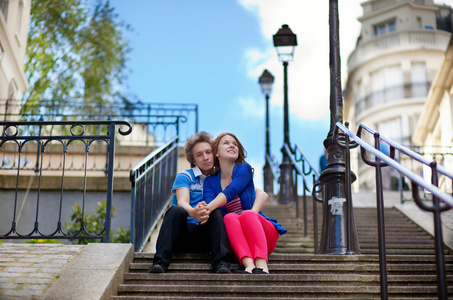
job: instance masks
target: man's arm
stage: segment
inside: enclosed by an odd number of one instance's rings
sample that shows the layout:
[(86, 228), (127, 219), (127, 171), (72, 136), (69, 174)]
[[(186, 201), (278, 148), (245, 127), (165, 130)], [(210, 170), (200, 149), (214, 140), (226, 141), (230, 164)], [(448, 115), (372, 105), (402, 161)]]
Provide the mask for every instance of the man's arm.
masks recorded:
[(194, 218), (202, 223), (206, 222), (209, 216), (207, 213), (206, 205), (204, 201), (197, 204), (197, 206), (193, 207), (190, 206), (190, 193), (189, 189), (184, 187), (179, 187), (181, 188), (177, 188), (175, 192), (177, 200), (178, 206), (180, 206), (184, 208), (187, 212), (189, 216)]
[(255, 187), (255, 195), (256, 195), (254, 203), (252, 208), (250, 209), (258, 213), (263, 209), (266, 203), (268, 198), (268, 194), (260, 189), (259, 189)]

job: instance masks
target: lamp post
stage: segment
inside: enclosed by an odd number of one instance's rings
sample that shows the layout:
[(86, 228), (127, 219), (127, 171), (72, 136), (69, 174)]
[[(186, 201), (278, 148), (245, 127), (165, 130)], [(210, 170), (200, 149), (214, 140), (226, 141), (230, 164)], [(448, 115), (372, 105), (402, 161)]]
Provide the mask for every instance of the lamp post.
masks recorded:
[(274, 76), (266, 69), (265, 69), (259, 79), (259, 83), (261, 88), (262, 93), (265, 95), (266, 105), (266, 118), (265, 141), (266, 139), (265, 146), (265, 164), (263, 168), (264, 191), (269, 194), (273, 194), (273, 177), (270, 164), (270, 140), (269, 117), (269, 101), (270, 95), (272, 91), (272, 87), (274, 80)]
[(282, 148), (283, 158), (280, 167), (280, 177), (281, 175), (280, 183), (279, 202), (283, 204), (288, 204), (293, 196), (293, 180), (292, 167), (290, 159), (284, 148), (286, 144), (290, 149), (289, 128), (289, 115), (288, 94), (287, 71), (288, 63), (293, 60), (293, 56), (295, 48), (297, 45), (297, 37), (291, 30), (288, 25), (284, 24), (273, 37), (273, 43), (276, 48), (279, 59), (283, 64), (284, 70), (284, 105), (283, 109), (284, 113), (284, 144)]
[[(331, 117), (329, 133), (324, 141), (324, 145), (328, 153), (328, 162), (326, 168), (321, 174), (319, 179), (322, 183), (323, 197), (323, 221), (321, 239), (320, 245), (318, 253), (323, 254), (360, 254), (360, 248), (358, 242), (355, 226), (352, 204), (346, 197), (347, 189), (351, 188), (346, 186), (346, 179), (347, 169), (345, 158), (346, 152), (344, 148), (337, 145), (332, 139), (334, 132), (336, 122), (343, 122), (343, 102), (341, 84), (341, 71), (339, 39), (338, 0), (329, 0), (330, 53), (330, 113)], [(339, 139), (344, 141), (347, 137), (343, 133)], [(351, 183), (355, 178), (355, 174), (351, 173)]]

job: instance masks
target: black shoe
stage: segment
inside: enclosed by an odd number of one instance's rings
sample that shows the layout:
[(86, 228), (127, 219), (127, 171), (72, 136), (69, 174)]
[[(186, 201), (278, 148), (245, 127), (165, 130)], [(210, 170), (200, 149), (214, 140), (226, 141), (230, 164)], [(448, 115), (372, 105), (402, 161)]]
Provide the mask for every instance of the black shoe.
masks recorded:
[(239, 274), (253, 274), (243, 269), (238, 269), (234, 271), (234, 273)]
[(152, 273), (165, 273), (165, 271), (164, 267), (158, 264), (154, 264), (153, 266), (149, 268), (147, 272)]
[(270, 273), (266, 272), (261, 268), (255, 268), (252, 270), (252, 274), (268, 274)]
[(231, 273), (231, 271), (229, 267), (223, 264), (221, 264), (216, 268), (215, 273), (220, 274), (226, 274)]

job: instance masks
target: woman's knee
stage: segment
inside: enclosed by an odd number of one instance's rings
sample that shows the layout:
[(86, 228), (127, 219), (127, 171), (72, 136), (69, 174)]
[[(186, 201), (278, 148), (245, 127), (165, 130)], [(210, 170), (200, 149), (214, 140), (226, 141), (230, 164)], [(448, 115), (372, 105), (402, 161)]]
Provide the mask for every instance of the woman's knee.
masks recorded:
[(243, 211), (239, 217), (241, 218), (239, 219), (247, 219), (254, 218), (258, 218), (259, 214), (257, 212), (250, 210), (246, 210), (244, 211)]
[(237, 218), (240, 216), (235, 213), (230, 213), (226, 214), (223, 218), (224, 218), (224, 222), (231, 222), (231, 221), (239, 219)]

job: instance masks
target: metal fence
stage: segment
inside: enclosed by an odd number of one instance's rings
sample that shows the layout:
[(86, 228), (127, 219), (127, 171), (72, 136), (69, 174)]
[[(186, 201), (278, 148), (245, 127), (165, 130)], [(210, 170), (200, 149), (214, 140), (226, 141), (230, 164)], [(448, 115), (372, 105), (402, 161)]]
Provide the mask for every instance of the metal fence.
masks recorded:
[[(6, 228), (0, 228), (0, 239), (29, 239), (33, 238), (44, 239), (100, 239), (104, 242), (109, 242), (112, 210), (113, 178), (115, 154), (116, 129), (122, 135), (127, 135), (131, 133), (132, 127), (130, 123), (123, 121), (43, 121), (39, 122), (0, 122), (1, 135), (0, 140), (0, 151), (7, 149), (8, 153), (14, 153), (9, 166), (5, 165), (6, 156), (3, 156), (0, 172), (4, 174), (14, 174), (15, 182), (15, 190), (11, 199), (2, 199), (1, 220), (11, 225)], [(102, 186), (106, 201), (106, 217), (102, 230), (95, 232), (86, 224), (85, 215), (87, 203), (86, 198), (87, 187), (89, 183), (88, 170), (89, 161), (93, 159), (91, 150), (98, 144), (103, 144), (107, 158), (105, 164), (106, 175), (102, 174)], [(80, 203), (81, 213), (80, 219), (74, 221), (80, 225), (76, 233), (69, 233), (64, 227), (64, 219), (62, 213), (64, 206), (74, 205), (65, 201), (64, 191), (70, 189), (74, 184), (82, 187), (81, 199)], [(25, 199), (21, 200), (18, 196), (19, 190), (31, 183), (33, 179), (37, 185), (36, 199), (31, 200), (35, 218), (23, 218), (18, 222)], [(47, 207), (41, 196), (42, 187), (45, 180), (50, 180), (60, 193), (58, 203)], [(77, 155), (81, 157), (81, 167), (76, 178), (71, 178), (67, 175), (71, 167), (66, 158), (71, 155), (72, 149), (77, 149)], [(29, 166), (29, 162), (24, 155), (24, 149), (33, 144), (37, 161)], [(60, 148), (62, 155), (57, 157), (53, 156), (49, 148)], [(8, 176), (2, 176), (3, 181)]]
[(142, 251), (152, 232), (169, 203), (171, 194), (171, 188), (177, 172), (178, 148), (179, 137), (175, 137), (171, 141), (152, 152), (131, 170), (130, 178), (132, 187), (131, 192), (131, 242), (134, 246), (134, 251), (138, 252)]

